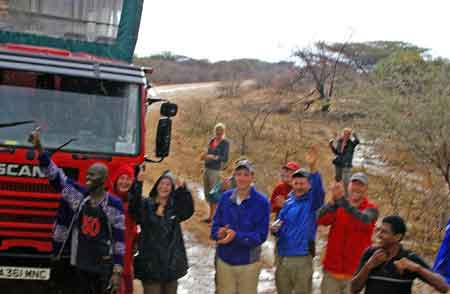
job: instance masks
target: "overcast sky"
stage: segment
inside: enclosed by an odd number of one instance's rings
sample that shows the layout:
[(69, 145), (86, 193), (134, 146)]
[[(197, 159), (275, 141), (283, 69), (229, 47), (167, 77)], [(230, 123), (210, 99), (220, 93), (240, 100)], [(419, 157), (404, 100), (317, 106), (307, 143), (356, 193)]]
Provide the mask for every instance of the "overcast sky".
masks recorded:
[(166, 51), (195, 58), (204, 58), (213, 61), (241, 58), (254, 58), (270, 61), (288, 60), (293, 48), (305, 46), (319, 40), (343, 42), (352, 34), (352, 41), (387, 40), (401, 40), (431, 49), (434, 56), (450, 57), (450, 1), (445, 0), (309, 0), (192, 0), (145, 0), (140, 32), (136, 52), (138, 57)]

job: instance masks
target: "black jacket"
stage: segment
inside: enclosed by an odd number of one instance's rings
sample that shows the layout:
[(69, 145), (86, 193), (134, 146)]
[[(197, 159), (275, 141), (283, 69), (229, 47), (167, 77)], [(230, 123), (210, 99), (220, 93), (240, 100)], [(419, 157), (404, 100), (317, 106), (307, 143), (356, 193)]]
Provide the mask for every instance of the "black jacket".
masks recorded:
[(184, 186), (172, 191), (169, 202), (162, 217), (156, 215), (156, 210), (158, 205), (155, 201), (156, 195), (156, 188), (161, 180), (169, 177), (162, 175), (155, 184), (148, 198), (143, 200), (141, 203), (139, 222), (141, 226), (141, 232), (138, 247), (139, 252), (135, 259), (135, 277), (143, 281), (163, 282), (167, 282), (179, 279), (187, 273), (188, 267), (187, 257), (180, 223), (188, 219), (193, 215), (194, 209), (193, 201), (191, 193)]
[(336, 155), (335, 159), (333, 160), (333, 164), (336, 166), (344, 168), (352, 167), (352, 164), (354, 152), (356, 147), (360, 142), (356, 135), (352, 135), (354, 136), (354, 140), (349, 139), (347, 143), (342, 152), (341, 152), (343, 141), (341, 137), (337, 142), (337, 144), (335, 148), (332, 143), (331, 141), (330, 143), (330, 147), (335, 155)]

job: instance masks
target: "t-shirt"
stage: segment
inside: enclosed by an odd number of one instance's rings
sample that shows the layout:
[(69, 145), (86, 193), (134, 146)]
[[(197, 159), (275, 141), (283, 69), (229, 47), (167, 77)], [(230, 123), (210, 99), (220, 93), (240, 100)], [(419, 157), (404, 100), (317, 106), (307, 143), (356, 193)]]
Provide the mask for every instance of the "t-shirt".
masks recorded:
[(107, 217), (100, 206), (93, 207), (88, 201), (83, 207), (79, 219), (79, 232), (78, 241), (77, 264), (77, 268), (85, 271), (99, 273), (108, 273), (112, 267), (111, 236), (110, 230)]
[[(417, 278), (422, 279), (422, 277), (417, 273), (406, 271), (401, 275), (394, 264), (394, 262), (404, 257), (405, 257), (414, 262), (427, 269), (430, 269), (426, 262), (424, 261), (417, 255), (411, 251), (401, 248), (397, 256), (387, 262), (382, 264), (370, 272), (366, 285), (365, 294), (410, 294), (413, 282)], [(375, 252), (379, 248), (375, 247), (371, 247), (366, 250), (361, 259), (361, 263), (357, 272), (359, 272), (361, 269)]]

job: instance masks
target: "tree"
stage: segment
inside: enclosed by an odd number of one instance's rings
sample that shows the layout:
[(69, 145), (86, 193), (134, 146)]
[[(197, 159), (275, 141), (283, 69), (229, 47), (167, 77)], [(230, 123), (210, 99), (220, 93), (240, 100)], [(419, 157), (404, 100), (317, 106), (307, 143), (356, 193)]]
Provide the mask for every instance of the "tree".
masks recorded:
[(368, 116), (371, 120), (371, 124), (376, 126), (376, 136), (380, 136), (384, 142), (392, 142), (392, 137), (398, 146), (398, 150), (411, 153), (419, 166), (424, 166), (431, 176), (435, 175), (440, 178), (440, 187), (444, 192), (438, 196), (436, 209), (440, 209), (446, 218), (449, 211), (450, 193), (450, 89), (448, 82), (450, 78), (450, 62), (443, 60), (436, 60), (432, 61), (426, 60), (417, 52), (404, 51), (396, 53), (378, 63), (370, 77), (374, 85), (370, 94), (363, 104)]
[(329, 111), (330, 105), (330, 100), (333, 95), (334, 88), (338, 70), (343, 66), (346, 66), (341, 61), (342, 56), (341, 52), (345, 49), (346, 43), (342, 44), (341, 50), (336, 53), (328, 50), (328, 45), (324, 42), (316, 42), (312, 48), (302, 48), (294, 52), (294, 56), (300, 60), (301, 68), (298, 76), (302, 78), (308, 74), (312, 79), (315, 88), (319, 95), (319, 99), (322, 103), (321, 110), (325, 112)]
[(408, 52), (422, 54), (429, 50), (409, 43), (398, 41), (371, 41), (369, 42), (365, 42), (337, 43), (325, 44), (327, 50), (336, 54), (341, 54), (342, 56), (341, 62), (346, 63), (351, 66), (356, 70), (362, 71), (364, 73), (368, 73), (372, 71), (379, 62), (397, 52)]

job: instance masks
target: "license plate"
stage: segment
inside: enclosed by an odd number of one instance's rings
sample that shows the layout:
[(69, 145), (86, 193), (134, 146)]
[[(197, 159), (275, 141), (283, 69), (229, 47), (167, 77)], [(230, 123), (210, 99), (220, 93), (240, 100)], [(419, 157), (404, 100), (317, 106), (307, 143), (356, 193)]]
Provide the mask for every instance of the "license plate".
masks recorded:
[(50, 280), (50, 268), (36, 268), (18, 267), (14, 267), (0, 266), (0, 279), (4, 279), (27, 280)]

